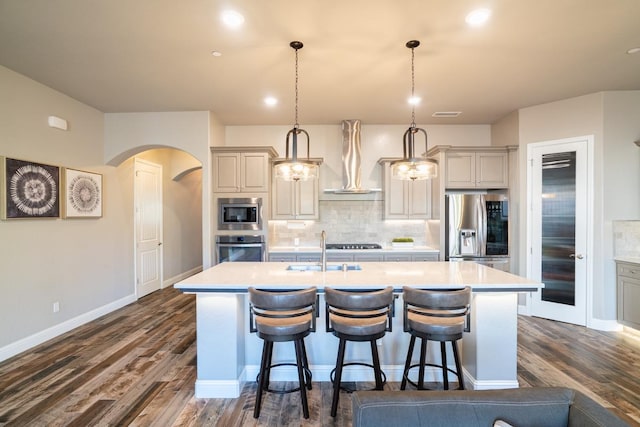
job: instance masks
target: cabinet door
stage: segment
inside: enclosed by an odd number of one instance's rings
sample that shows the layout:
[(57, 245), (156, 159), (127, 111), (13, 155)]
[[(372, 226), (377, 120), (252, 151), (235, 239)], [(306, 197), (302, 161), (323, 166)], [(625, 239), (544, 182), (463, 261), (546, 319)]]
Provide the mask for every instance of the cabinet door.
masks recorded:
[(318, 197), (319, 185), (317, 179), (297, 182), (281, 180), (274, 177), (272, 189), (272, 215), (271, 219), (319, 219)]
[(292, 219), (295, 217), (294, 206), (294, 182), (274, 178), (272, 190), (272, 215), (271, 219)]
[(446, 155), (446, 162), (445, 171), (446, 175), (445, 184), (445, 188), (475, 188), (476, 184), (476, 160), (475, 153), (471, 152), (459, 152), (461, 153), (448, 152)]
[(265, 153), (243, 153), (241, 157), (241, 191), (248, 192), (269, 192), (269, 187), (270, 166), (268, 155)]
[(305, 181), (298, 181), (295, 190), (295, 214), (297, 219), (319, 219), (319, 204), (318, 199), (319, 187), (318, 178)]
[(413, 219), (431, 219), (431, 180), (421, 180), (419, 181), (410, 181), (406, 182), (407, 186), (407, 192), (409, 196), (408, 205), (409, 209), (408, 214), (408, 218)]
[(384, 205), (385, 209), (384, 216), (385, 219), (406, 219), (408, 216), (408, 206), (407, 183), (408, 182), (392, 178), (390, 168), (390, 163), (385, 161), (383, 170), (384, 188)]
[(507, 153), (484, 152), (476, 152), (476, 187), (481, 188), (508, 188), (508, 157)]
[(217, 153), (213, 155), (214, 178), (213, 192), (235, 192), (240, 191), (239, 173), (240, 167), (240, 155), (236, 153)]
[(622, 276), (618, 276), (618, 320), (625, 325), (640, 329), (640, 305), (638, 305), (638, 301), (640, 301), (640, 280)]

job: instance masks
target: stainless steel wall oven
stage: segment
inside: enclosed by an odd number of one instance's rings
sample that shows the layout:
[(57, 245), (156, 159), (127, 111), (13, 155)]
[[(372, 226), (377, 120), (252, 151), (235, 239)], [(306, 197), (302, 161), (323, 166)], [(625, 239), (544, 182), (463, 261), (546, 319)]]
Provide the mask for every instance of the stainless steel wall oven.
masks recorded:
[(217, 263), (228, 262), (261, 262), (265, 261), (266, 255), (266, 245), (264, 235), (220, 235), (216, 237), (216, 251)]

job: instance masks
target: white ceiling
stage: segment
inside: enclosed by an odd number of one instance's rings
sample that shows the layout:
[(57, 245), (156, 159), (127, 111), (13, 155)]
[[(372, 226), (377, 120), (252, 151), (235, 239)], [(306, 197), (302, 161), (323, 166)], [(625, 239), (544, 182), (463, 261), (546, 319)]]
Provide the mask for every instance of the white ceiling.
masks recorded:
[[(627, 49), (640, 46), (640, 0), (0, 0), (0, 64), (105, 112), (132, 112), (210, 110), (225, 124), (294, 124), (294, 50), (288, 46), (291, 40), (301, 40), (305, 47), (299, 51), (299, 124), (337, 124), (344, 119), (361, 119), (364, 124), (410, 124), (411, 110), (406, 101), (411, 91), (410, 50), (405, 47), (407, 40), (418, 39), (422, 45), (415, 50), (416, 92), (424, 100), (416, 109), (417, 124), (489, 124), (519, 108), (600, 91), (640, 89), (640, 54), (626, 54)], [(475, 30), (465, 25), (464, 16), (475, 7), (488, 6), (494, 11), (487, 26)], [(246, 16), (243, 28), (231, 31), (220, 24), (220, 12), (229, 6)], [(434, 111), (463, 111), (458, 119), (431, 118)], [(281, 99), (275, 108), (266, 108), (261, 100), (268, 94)], [(212, 57), (211, 50), (222, 51), (222, 57)]]

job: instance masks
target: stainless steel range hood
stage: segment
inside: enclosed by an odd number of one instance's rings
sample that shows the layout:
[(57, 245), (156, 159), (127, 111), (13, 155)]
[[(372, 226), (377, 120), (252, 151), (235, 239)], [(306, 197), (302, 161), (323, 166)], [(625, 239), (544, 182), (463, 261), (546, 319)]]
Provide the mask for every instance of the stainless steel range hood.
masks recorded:
[(324, 189), (325, 193), (353, 195), (360, 194), (368, 194), (374, 192), (380, 192), (380, 189), (365, 189), (361, 187), (361, 122), (357, 119), (351, 120), (342, 120), (342, 181), (343, 185), (341, 189)]

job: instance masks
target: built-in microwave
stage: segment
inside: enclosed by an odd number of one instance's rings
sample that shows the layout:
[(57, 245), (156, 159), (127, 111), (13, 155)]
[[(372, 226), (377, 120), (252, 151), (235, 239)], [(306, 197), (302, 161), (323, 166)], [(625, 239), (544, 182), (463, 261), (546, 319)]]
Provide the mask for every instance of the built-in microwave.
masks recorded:
[(218, 198), (218, 230), (262, 230), (262, 198)]

